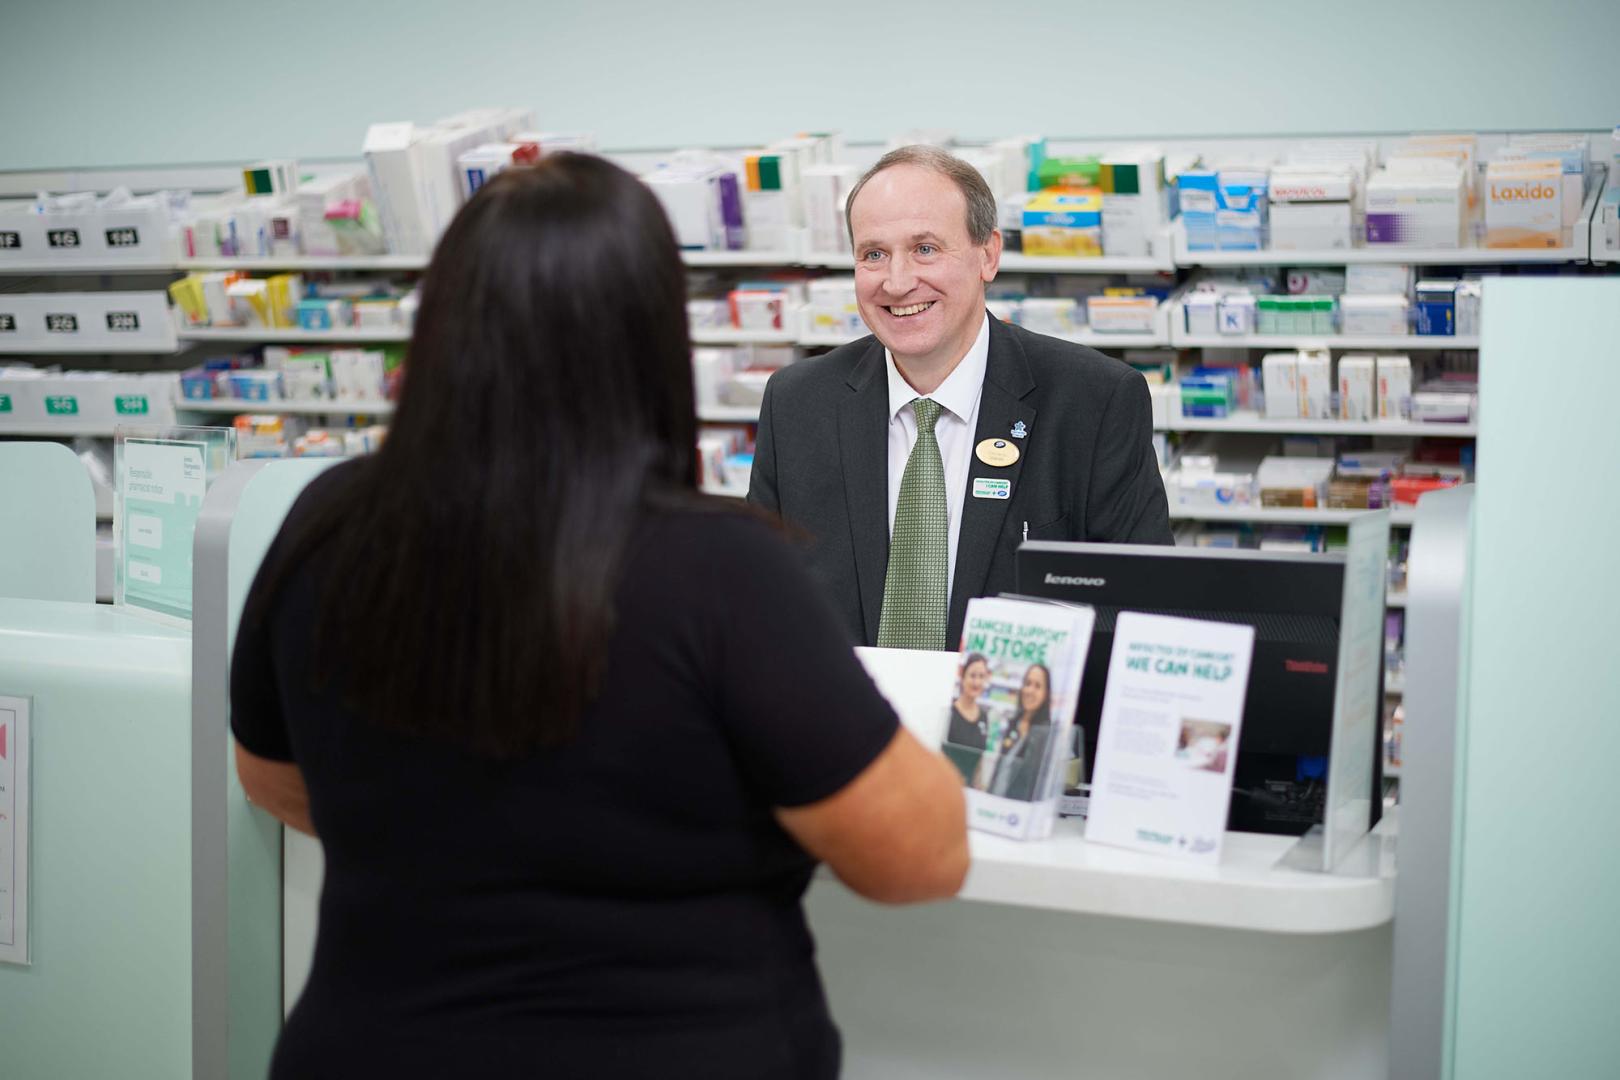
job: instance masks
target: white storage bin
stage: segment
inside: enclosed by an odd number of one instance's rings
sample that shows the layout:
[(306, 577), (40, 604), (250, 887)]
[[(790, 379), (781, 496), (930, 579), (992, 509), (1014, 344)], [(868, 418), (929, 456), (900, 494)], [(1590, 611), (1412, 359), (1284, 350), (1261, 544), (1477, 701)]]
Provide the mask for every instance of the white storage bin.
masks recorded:
[(40, 343), (41, 323), (34, 296), (24, 294), (0, 294), (0, 354), (29, 352)]

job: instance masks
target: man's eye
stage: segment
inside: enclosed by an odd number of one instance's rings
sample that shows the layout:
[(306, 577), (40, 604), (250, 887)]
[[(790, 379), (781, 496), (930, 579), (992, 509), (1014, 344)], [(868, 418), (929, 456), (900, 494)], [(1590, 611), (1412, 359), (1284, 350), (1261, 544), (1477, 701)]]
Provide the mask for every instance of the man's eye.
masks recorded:
[(928, 244), (923, 244), (918, 246), (917, 250), (920, 255), (928, 256), (936, 253), (937, 249), (934, 245)]
[(881, 258), (883, 254), (880, 250), (869, 250), (862, 254), (863, 261), (874, 262)]

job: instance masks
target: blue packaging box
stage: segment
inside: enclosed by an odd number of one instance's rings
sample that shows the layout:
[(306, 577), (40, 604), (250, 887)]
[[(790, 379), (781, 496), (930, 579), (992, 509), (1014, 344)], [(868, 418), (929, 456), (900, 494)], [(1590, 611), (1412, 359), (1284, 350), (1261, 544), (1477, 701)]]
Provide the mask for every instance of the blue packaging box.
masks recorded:
[(1453, 336), (1455, 332), (1455, 282), (1419, 282), (1416, 287), (1415, 320), (1416, 334), (1424, 336)]

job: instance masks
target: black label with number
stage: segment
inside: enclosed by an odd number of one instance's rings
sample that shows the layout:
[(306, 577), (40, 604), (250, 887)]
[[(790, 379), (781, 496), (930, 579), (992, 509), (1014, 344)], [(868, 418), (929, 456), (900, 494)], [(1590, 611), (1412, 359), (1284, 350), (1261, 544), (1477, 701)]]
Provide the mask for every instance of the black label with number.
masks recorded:
[(130, 247), (139, 245), (139, 238), (137, 229), (133, 227), (119, 227), (105, 230), (105, 234), (107, 246), (111, 248)]
[(47, 313), (45, 317), (46, 328), (48, 332), (59, 333), (71, 333), (78, 332), (79, 327), (76, 315), (69, 313), (63, 313), (57, 314)]
[(12, 314), (0, 313), (0, 332), (15, 332), (17, 329), (16, 317)]
[(0, 249), (21, 249), (21, 244), (20, 233), (12, 231), (0, 231)]
[(52, 248), (76, 248), (81, 247), (80, 234), (78, 229), (52, 229), (47, 231), (48, 246)]
[(108, 331), (121, 332), (130, 332), (139, 331), (140, 327), (138, 313), (131, 311), (114, 311), (106, 313), (106, 323)]

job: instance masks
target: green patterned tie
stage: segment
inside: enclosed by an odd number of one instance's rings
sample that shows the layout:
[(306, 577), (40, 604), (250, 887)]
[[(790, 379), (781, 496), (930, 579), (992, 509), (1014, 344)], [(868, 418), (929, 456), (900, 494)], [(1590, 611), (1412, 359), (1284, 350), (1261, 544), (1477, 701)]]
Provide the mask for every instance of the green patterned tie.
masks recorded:
[(887, 647), (945, 650), (949, 583), (949, 525), (943, 463), (934, 429), (943, 407), (929, 398), (917, 398), (911, 402), (919, 431), (903, 473), (893, 525), (877, 645)]

